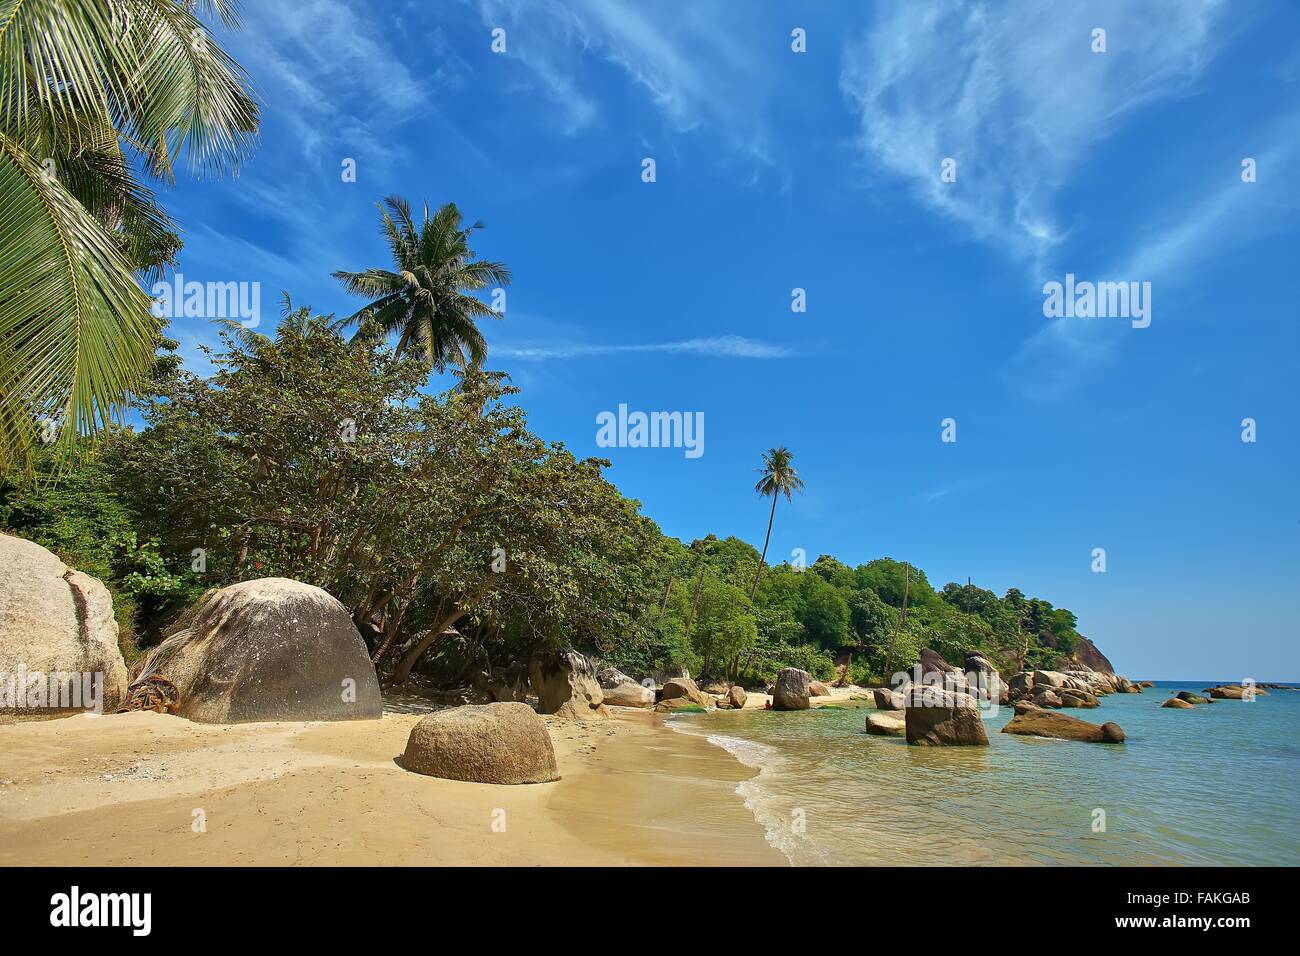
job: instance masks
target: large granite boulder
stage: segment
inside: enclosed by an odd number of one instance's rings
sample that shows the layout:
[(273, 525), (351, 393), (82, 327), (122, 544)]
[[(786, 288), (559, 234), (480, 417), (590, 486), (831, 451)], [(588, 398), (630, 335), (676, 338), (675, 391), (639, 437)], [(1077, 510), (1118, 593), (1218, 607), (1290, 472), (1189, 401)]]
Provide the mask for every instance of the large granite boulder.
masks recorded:
[(409, 771), (448, 779), (493, 784), (517, 784), (544, 783), (560, 779), (551, 738), (545, 724), (529, 705), (515, 701), (453, 708), (424, 716), (412, 729), (402, 759), (402, 766)]
[(156, 674), (168, 679), (178, 688), (177, 715), (204, 723), (372, 719), (382, 717), (382, 700), (378, 681), (366, 648), (345, 606), (321, 588), (284, 578), (262, 578), (239, 583), (205, 594), (189, 627), (168, 638), (148, 655), (140, 671), (140, 678)]
[(865, 729), (867, 733), (875, 735), (901, 737), (906, 735), (906, 722), (904, 718), (884, 713), (871, 713), (866, 716), (865, 723)]
[(1211, 698), (1218, 699), (1250, 700), (1256, 695), (1267, 696), (1267, 692), (1254, 686), (1232, 685), (1221, 685), (1206, 689)]
[(1066, 675), (1060, 672), (1052, 671), (1037, 670), (1032, 673), (1032, 681), (1035, 691), (1042, 687), (1053, 688), (1059, 688), (1066, 685)]
[[(124, 700), (129, 676), (118, 643), (118, 629), (108, 591), (98, 579), (65, 566), (53, 553), (26, 539), (0, 534), (0, 674), (7, 684), (14, 677), (16, 699), (10, 700), (7, 687), (0, 702), (0, 713), (58, 712), (90, 709), (111, 712)], [(26, 689), (16, 687), (16, 675), (26, 672)], [(32, 697), (39, 686), (42, 692)]]
[(664, 684), (660, 701), (669, 701), (681, 699), (685, 699), (702, 707), (708, 708), (714, 705), (714, 699), (699, 689), (695, 681), (690, 678), (683, 677), (671, 679)]
[(1181, 709), (1194, 709), (1193, 703), (1179, 697), (1174, 697), (1167, 700), (1160, 705), (1164, 708)]
[(747, 695), (744, 689), (739, 685), (732, 685), (728, 692), (728, 700), (732, 707), (736, 709), (743, 709), (747, 700)]
[(653, 708), (656, 702), (656, 696), (654, 690), (637, 683), (628, 681), (611, 687), (603, 687), (604, 705), (643, 708)]
[(832, 696), (832, 691), (829, 686), (822, 682), (814, 679), (809, 682), (809, 693), (811, 697), (817, 697)]
[(975, 698), (968, 694), (930, 686), (914, 685), (907, 694), (905, 714), (906, 737), (910, 744), (934, 746), (985, 746), (989, 743)]
[(1037, 736), (1091, 742), (1122, 743), (1126, 737), (1118, 724), (1110, 722), (1100, 725), (1094, 724), (1069, 715), (1033, 708), (1022, 713), (1018, 712), (1008, 724), (1001, 729), (1003, 733)]
[(779, 673), (773, 689), (772, 709), (783, 711), (809, 709), (810, 703), (811, 678), (807, 672), (796, 668), (784, 668)]
[(607, 719), (610, 715), (604, 704), (604, 692), (597, 680), (589, 659), (572, 649), (544, 649), (534, 653), (529, 660), (529, 678), (534, 691), (538, 695), (540, 713), (581, 720)]
[(1212, 699), (1186, 691), (1182, 691), (1175, 696), (1181, 700), (1190, 704), (1202, 704), (1213, 703)]

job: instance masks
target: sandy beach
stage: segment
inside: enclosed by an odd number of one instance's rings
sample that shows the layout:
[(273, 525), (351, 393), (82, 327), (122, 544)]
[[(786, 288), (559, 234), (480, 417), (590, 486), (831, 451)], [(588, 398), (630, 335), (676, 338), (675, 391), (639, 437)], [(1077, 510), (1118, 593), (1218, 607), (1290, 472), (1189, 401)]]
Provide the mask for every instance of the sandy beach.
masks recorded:
[(610, 721), (547, 720), (563, 780), (528, 786), (495, 786), (444, 780), (407, 772), (397, 762), (419, 714), (386, 712), (381, 721), (207, 725), (149, 712), (5, 724), (0, 736), (0, 865), (785, 865), (785, 857), (766, 843), (761, 829), (734, 791), (738, 783), (754, 773), (702, 738), (674, 732), (656, 715), (618, 709)]

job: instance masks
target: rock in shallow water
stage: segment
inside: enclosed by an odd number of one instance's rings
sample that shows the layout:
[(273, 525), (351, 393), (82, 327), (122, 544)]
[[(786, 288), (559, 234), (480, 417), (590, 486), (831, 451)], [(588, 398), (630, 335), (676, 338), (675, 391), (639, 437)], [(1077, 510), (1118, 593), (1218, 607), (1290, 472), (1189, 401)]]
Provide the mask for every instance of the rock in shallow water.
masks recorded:
[(413, 772), (460, 781), (510, 785), (548, 782), (560, 779), (552, 742), (545, 724), (527, 704), (510, 702), (459, 707), (431, 714), (421, 719), (411, 731), (402, 760), (403, 768)]
[(906, 697), (905, 722), (907, 741), (912, 744), (930, 746), (988, 746), (988, 740), (975, 699), (969, 694), (921, 685), (913, 685)]
[(1097, 725), (1066, 714), (1034, 708), (1018, 714), (1002, 729), (1002, 733), (1048, 737), (1089, 742), (1121, 743), (1125, 738), (1123, 730), (1113, 722)]
[(867, 733), (877, 735), (902, 737), (906, 735), (906, 723), (904, 718), (882, 713), (873, 713), (867, 715), (865, 722), (865, 729)]
[(1160, 705), (1164, 708), (1183, 709), (1194, 709), (1193, 704), (1188, 701), (1178, 697), (1174, 697), (1167, 700)]
[(807, 672), (794, 668), (784, 668), (779, 673), (773, 691), (772, 710), (797, 710), (810, 709), (810, 700), (811, 678)]

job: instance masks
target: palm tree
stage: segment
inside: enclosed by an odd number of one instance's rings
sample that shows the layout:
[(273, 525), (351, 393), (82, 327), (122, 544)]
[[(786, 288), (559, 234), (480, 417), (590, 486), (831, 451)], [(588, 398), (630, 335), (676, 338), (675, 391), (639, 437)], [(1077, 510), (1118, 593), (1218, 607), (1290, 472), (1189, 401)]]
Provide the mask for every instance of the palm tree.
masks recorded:
[(172, 262), (179, 245), (175, 226), (137, 177), (136, 168), (170, 183), (183, 153), (196, 173), (234, 171), (257, 133), (258, 113), (243, 71), (221, 48), (191, 10), (196, 6), (233, 28), (240, 24), (234, 0), (0, 0), (0, 469), (28, 458), (38, 431), (54, 424), (60, 445), (69, 450), (79, 437), (95, 435), (148, 377), (163, 321), (155, 317), (136, 277)]
[(792, 501), (792, 492), (802, 492), (804, 484), (791, 464), (793, 456), (789, 450), (783, 446), (770, 449), (763, 455), (763, 466), (757, 470), (762, 474), (754, 489), (761, 495), (772, 497), (772, 506), (760, 561), (753, 584), (750, 597), (752, 602), (754, 597), (764, 564), (771, 533), (777, 499), (780, 493), (784, 493), (787, 500)]
[(486, 358), (487, 345), (475, 319), (501, 316), (471, 293), (511, 283), (511, 274), (503, 263), (475, 259), (468, 242), (473, 231), (482, 228), (480, 221), (463, 228), (461, 213), (454, 203), (445, 204), (432, 214), (426, 203), (420, 225), (414, 221), (409, 202), (394, 195), (378, 205), (382, 231), (388, 241), (396, 270), (372, 268), (363, 272), (333, 272), (352, 294), (366, 296), (372, 300), (350, 318), (356, 322), (369, 317), (384, 334), (398, 334), (396, 354), (419, 348), (431, 370), (444, 371), (449, 362), (464, 368), (481, 366)]

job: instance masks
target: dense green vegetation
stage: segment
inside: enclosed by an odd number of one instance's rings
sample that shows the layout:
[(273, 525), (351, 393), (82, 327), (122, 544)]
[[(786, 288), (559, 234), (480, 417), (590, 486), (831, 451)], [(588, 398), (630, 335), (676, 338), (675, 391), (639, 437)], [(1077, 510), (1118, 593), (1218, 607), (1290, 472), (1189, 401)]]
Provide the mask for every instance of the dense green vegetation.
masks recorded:
[(463, 657), (495, 667), (520, 662), (537, 646), (571, 644), (640, 675), (671, 666), (749, 683), (768, 681), (782, 666), (798, 666), (827, 681), (852, 659), (848, 677), (860, 684), (910, 666), (927, 645), (958, 664), (967, 650), (982, 650), (1003, 668), (1050, 663), (1078, 641), (1073, 614), (1013, 590), (1001, 598), (981, 588), (951, 584), (936, 592), (920, 569), (886, 557), (853, 568), (825, 555), (804, 570), (783, 564), (760, 573), (760, 551), (736, 538), (707, 537), (687, 545), (665, 536), (603, 477), (604, 460), (580, 458), (532, 433), (504, 375), (470, 367), (456, 372), (452, 389), (429, 395), (427, 357), (414, 349), (401, 354), (367, 323), (349, 340), (332, 318), (287, 303), (275, 337), (237, 328), (223, 332), (225, 347), (211, 356), (217, 372), (205, 379), (180, 370), (165, 342), (150, 391), (140, 402), (143, 428), (119, 430), (57, 481), (12, 473), (0, 487), (0, 526), (38, 541), (110, 584), (122, 610), (126, 632), (147, 645), (205, 588), (251, 577), (281, 575), (320, 585), (347, 605), (382, 671), (398, 682), (454, 626)]

